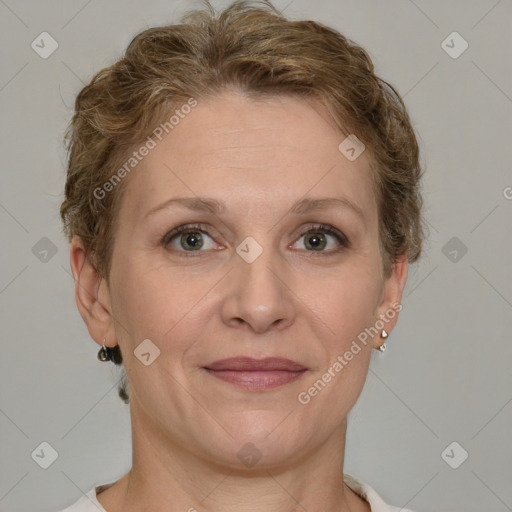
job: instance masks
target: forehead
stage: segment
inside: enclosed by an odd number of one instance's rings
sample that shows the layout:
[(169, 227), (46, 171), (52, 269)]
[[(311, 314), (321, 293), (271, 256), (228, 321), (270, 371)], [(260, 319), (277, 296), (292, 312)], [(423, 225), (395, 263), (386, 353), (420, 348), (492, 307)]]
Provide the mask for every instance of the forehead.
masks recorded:
[(340, 151), (339, 146), (346, 137), (339, 129), (325, 107), (319, 100), (280, 95), (255, 100), (236, 92), (229, 92), (206, 100), (202, 99), (165, 134), (141, 161), (130, 175), (123, 202), (130, 202), (130, 211), (135, 215), (142, 214), (161, 202), (173, 196), (208, 196), (247, 208), (260, 202), (264, 205), (270, 202), (290, 205), (303, 196), (343, 196), (358, 204), (371, 218), (376, 208), (368, 158), (364, 151), (356, 160), (351, 161)]

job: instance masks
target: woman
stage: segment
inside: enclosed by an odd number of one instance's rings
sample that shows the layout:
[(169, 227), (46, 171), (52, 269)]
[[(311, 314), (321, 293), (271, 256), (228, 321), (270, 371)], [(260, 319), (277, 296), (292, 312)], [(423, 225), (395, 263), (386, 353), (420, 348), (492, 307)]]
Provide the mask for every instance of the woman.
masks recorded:
[(119, 394), (130, 406), (133, 446), (133, 468), (119, 480), (93, 489), (65, 511), (126, 512), (146, 510), (230, 511), (395, 511), (367, 483), (343, 473), (347, 416), (363, 389), (372, 349), (382, 350), (397, 320), (409, 262), (418, 260), (423, 235), (417, 142), (403, 103), (395, 89), (375, 75), (368, 53), (332, 29), (310, 21), (288, 22), (272, 5), (237, 2), (216, 16), (212, 9), (189, 13), (180, 25), (149, 29), (135, 37), (121, 60), (97, 74), (78, 96), (69, 134), (69, 167), (61, 214), (69, 241), (77, 305), (91, 336), (101, 347), (98, 358), (125, 366), (130, 393), (122, 386)]

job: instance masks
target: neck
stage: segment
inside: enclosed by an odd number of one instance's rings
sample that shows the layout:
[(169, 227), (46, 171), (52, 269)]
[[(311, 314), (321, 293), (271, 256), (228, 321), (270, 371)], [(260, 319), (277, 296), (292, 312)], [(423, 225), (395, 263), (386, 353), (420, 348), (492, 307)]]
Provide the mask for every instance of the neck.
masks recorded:
[(172, 443), (167, 436), (137, 419), (132, 410), (131, 416), (133, 439), (132, 469), (110, 488), (98, 495), (98, 499), (108, 512), (133, 512), (150, 508), (154, 512), (177, 510), (192, 512), (240, 512), (248, 511), (285, 512), (312, 510), (322, 510), (326, 512), (370, 512), (369, 504), (347, 487), (343, 482), (343, 466), (345, 446), (346, 422), (320, 447), (305, 455), (292, 466), (286, 465), (257, 469), (257, 466), (245, 471), (213, 463), (192, 453), (179, 443)]

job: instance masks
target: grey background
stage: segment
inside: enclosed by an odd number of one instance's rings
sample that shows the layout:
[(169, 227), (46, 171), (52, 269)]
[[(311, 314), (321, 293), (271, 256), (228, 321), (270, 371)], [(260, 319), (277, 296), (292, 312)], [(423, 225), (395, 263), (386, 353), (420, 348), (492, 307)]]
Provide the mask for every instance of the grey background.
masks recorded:
[[(335, 1), (275, 0), (275, 5), (291, 18), (311, 18), (333, 26), (368, 50), (380, 75), (395, 85), (404, 97), (419, 136), (426, 173), (424, 183), (425, 213), (431, 229), (422, 260), (410, 268), (400, 321), (390, 337), (386, 354), (374, 352), (366, 386), (349, 419), (345, 472), (365, 480), (390, 503), (418, 511), (503, 512), (512, 510), (512, 377), (511, 310), (512, 306), (511, 239), (511, 186), (512, 82), (511, 78), (512, 6), (511, 0), (451, 1), (391, 0)], [(197, 1), (28, 1), (0, 0), (1, 67), (0, 72), (0, 138), (2, 146), (0, 204), (0, 220), (2, 229), (0, 291), (2, 323), (0, 407), (0, 509), (14, 511), (50, 511), (68, 506), (95, 485), (118, 479), (131, 465), (129, 410), (117, 396), (118, 369), (95, 359), (99, 347), (90, 338), (75, 305), (67, 242), (62, 235), (58, 213), (65, 177), (65, 157), (61, 137), (72, 113), (74, 97), (96, 71), (116, 60), (134, 35), (146, 27), (176, 22), (185, 9), (200, 5)], [(42, 31), (48, 31), (60, 46), (48, 59), (42, 59), (30, 46)], [(46, 470), (35, 463), (30, 454), (45, 440), (58, 452), (58, 459)], [(470, 454), (467, 461), (453, 470), (440, 455), (455, 440)], [(458, 31), (470, 46), (455, 60), (440, 45), (452, 31)], [(47, 237), (55, 246), (43, 262), (36, 255), (48, 244)], [(461, 453), (458, 447), (450, 458), (455, 461)], [(468, 249), (462, 257), (461, 243)]]

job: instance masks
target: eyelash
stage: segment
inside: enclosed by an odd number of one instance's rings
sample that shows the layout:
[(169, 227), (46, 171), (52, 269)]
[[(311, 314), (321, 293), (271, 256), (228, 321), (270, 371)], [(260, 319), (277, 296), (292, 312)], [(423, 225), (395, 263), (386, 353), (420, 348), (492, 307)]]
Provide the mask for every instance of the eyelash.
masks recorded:
[[(332, 255), (350, 247), (350, 241), (341, 231), (327, 224), (320, 223), (318, 224), (312, 224), (308, 226), (307, 230), (300, 235), (299, 238), (309, 234), (323, 233), (334, 236), (342, 247), (341, 249), (326, 251), (305, 251), (314, 255), (319, 254)], [(179, 226), (169, 232), (162, 238), (161, 242), (164, 247), (167, 247), (173, 239), (182, 234), (199, 232), (206, 234), (212, 238), (212, 235), (208, 232), (208, 228), (201, 224), (189, 224), (185, 225)], [(194, 253), (200, 253), (205, 251), (184, 251), (177, 251), (177, 252), (187, 254), (183, 257), (198, 257), (200, 254), (195, 255)]]

